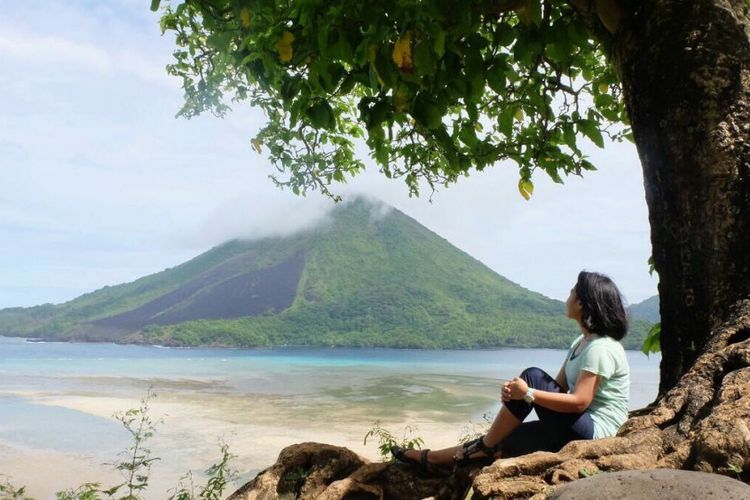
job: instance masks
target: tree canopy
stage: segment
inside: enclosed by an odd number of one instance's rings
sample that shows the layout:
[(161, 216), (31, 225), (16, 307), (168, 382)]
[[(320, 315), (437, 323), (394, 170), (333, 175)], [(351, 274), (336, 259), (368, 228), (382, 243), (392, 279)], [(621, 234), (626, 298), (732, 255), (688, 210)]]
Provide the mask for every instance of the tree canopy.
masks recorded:
[[(188, 0), (165, 5), (161, 21), (162, 31), (175, 33), (177, 48), (168, 72), (182, 78), (186, 102), (178, 114), (189, 117), (208, 111), (222, 116), (232, 103), (246, 102), (263, 110), (268, 120), (251, 142), (254, 149), (267, 154), (278, 171), (273, 181), (300, 194), (314, 188), (332, 196), (329, 186), (361, 171), (365, 165), (355, 152), (356, 140), (364, 140), (385, 176), (403, 178), (412, 193), (418, 194), (421, 179), (433, 188), (505, 160), (513, 160), (519, 167), (519, 190), (527, 200), (533, 191), (532, 174), (539, 168), (558, 183), (567, 175), (595, 169), (581, 149), (582, 137), (603, 148), (605, 135), (616, 141), (631, 137), (617, 73), (608, 61), (606, 37), (594, 37), (586, 19), (568, 3), (543, 0), (388, 0), (381, 2), (353, 2), (342, 0)], [(158, 10), (160, 1), (154, 0), (151, 9)]]

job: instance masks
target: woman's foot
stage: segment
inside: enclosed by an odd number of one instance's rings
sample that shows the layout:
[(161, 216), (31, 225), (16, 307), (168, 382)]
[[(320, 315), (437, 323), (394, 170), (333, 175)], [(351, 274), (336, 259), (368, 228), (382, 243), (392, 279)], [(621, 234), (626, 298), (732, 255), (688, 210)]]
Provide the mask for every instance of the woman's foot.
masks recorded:
[(445, 475), (450, 472), (438, 464), (430, 461), (430, 449), (419, 450), (403, 448), (399, 446), (394, 446), (391, 450), (392, 456), (398, 461), (416, 468), (421, 473), (428, 476)]
[(461, 465), (472, 462), (492, 462), (495, 458), (499, 456), (500, 448), (500, 443), (490, 446), (484, 442), (485, 435), (463, 444), (462, 448), (458, 451), (454, 457), (454, 461), (459, 465)]

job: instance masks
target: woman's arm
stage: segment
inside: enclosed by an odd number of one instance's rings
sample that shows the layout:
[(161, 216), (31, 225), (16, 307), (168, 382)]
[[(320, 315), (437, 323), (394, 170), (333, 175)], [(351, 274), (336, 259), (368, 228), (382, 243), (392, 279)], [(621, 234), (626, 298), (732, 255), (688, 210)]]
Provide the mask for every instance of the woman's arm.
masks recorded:
[[(581, 413), (587, 409), (591, 403), (599, 383), (599, 377), (593, 373), (585, 371), (581, 371), (576, 384), (574, 393), (559, 393), (536, 390), (534, 394), (535, 399), (534, 403), (546, 408), (563, 413)], [(528, 384), (522, 379), (517, 377), (505, 384), (503, 392), (503, 400), (506, 401), (510, 399), (522, 399), (528, 390)]]

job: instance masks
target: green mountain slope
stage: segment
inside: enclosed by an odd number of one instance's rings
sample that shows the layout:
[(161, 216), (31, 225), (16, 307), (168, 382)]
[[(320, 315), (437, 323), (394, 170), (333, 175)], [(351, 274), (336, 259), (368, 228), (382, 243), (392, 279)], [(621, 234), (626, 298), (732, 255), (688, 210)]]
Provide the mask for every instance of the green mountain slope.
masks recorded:
[[(525, 289), (505, 279), (404, 214), (362, 199), (337, 207), (323, 225), (289, 237), (225, 243), (179, 266), (125, 284), (103, 288), (64, 304), (1, 310), (0, 334), (68, 340), (143, 342), (177, 345), (268, 346), (273, 345), (311, 345), (456, 348), (511, 346), (526, 347), (567, 347), (577, 332), (575, 324), (564, 316), (564, 304)], [(625, 346), (638, 348), (647, 327), (637, 321)]]
[(660, 322), (659, 301), (658, 295), (649, 298), (639, 303), (631, 305), (629, 308), (630, 313), (633, 318), (637, 318), (649, 323), (656, 323)]

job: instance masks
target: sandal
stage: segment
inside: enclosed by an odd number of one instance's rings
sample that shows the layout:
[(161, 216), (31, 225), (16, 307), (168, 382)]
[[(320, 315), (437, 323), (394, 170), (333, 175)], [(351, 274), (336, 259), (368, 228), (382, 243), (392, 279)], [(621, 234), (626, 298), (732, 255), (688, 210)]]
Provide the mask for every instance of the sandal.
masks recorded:
[[(483, 440), (485, 436), (484, 435), (471, 441), (464, 443), (461, 452), (461, 457), (454, 456), (454, 463), (458, 466), (476, 462), (484, 462), (491, 463), (495, 460), (495, 456), (501, 447), (501, 443), (491, 446), (486, 445)], [(471, 456), (479, 452), (483, 453), (483, 455), (475, 456)]]
[(450, 471), (436, 464), (429, 462), (427, 457), (430, 450), (426, 449), (420, 450), (420, 458), (416, 459), (406, 456), (406, 452), (413, 449), (411, 448), (404, 448), (400, 446), (393, 446), (391, 449), (392, 456), (399, 462), (414, 467), (421, 475), (428, 476), (443, 476), (449, 474)]

